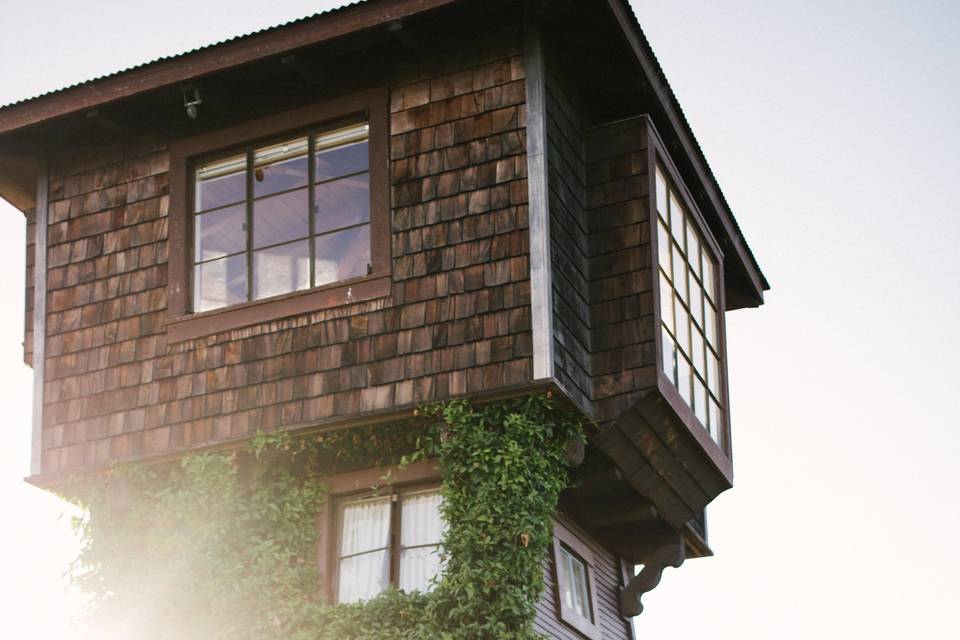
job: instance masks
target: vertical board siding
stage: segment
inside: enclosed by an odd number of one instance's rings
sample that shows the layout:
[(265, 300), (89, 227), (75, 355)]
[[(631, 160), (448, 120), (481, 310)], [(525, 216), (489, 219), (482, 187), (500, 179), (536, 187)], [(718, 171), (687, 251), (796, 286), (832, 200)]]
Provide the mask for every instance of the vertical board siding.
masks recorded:
[(520, 28), (474, 34), (475, 45), (450, 36), (446, 51), (430, 53), (415, 63), (398, 64), (390, 90), (390, 145), (392, 289), (389, 297), (301, 315), (174, 344), (166, 336), (168, 268), (169, 156), (162, 141), (65, 152), (51, 164), (48, 293), (43, 454), (44, 474), (122, 459), (170, 454), (279, 427), (295, 427), (531, 382), (532, 376), (524, 79)]
[[(619, 560), (591, 538), (581, 535), (581, 539), (590, 548), (594, 555), (594, 565), (596, 594), (594, 600), (596, 608), (597, 626), (601, 631), (603, 640), (631, 640), (633, 636), (629, 621), (620, 616), (619, 593), (622, 582)], [(556, 638), (564, 640), (583, 640), (583, 636), (559, 619), (557, 612), (557, 586), (555, 580), (554, 558), (552, 552), (546, 554), (543, 562), (545, 589), (537, 605), (534, 629), (548, 638)]]

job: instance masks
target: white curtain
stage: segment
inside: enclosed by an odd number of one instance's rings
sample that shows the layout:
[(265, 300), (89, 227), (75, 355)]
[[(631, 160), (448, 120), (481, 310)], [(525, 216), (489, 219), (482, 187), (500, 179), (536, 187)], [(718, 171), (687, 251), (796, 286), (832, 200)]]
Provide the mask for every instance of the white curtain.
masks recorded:
[(402, 500), (401, 523), (401, 540), (399, 588), (405, 591), (427, 591), (432, 587), (431, 579), (438, 575), (441, 569), (440, 546), (445, 526), (440, 514), (441, 497), (439, 492), (409, 494)]
[(343, 508), (341, 522), (338, 602), (345, 603), (371, 598), (386, 589), (389, 583), (389, 536), (391, 499), (387, 497), (349, 504)]
[(558, 568), (558, 580), (564, 604), (582, 617), (591, 620), (592, 616), (589, 604), (588, 583), (585, 565), (581, 560), (565, 548), (561, 546), (560, 560)]

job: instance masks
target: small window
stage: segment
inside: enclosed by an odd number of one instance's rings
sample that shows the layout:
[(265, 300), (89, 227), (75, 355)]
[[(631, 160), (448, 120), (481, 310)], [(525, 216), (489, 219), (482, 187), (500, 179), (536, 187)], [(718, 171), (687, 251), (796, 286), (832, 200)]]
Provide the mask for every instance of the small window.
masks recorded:
[(719, 294), (717, 258), (705, 240), (695, 217), (684, 203), (678, 190), (668, 177), (665, 168), (659, 165), (656, 170), (655, 183), (659, 277), (659, 293), (661, 309), (660, 325), (663, 371), (695, 416), (722, 449), (724, 448), (723, 373), (720, 341), (720, 315), (723, 311)]
[(592, 553), (588, 545), (579, 537), (559, 522), (554, 523), (554, 562), (557, 593), (556, 594), (558, 615), (560, 619), (586, 637), (593, 639), (600, 637), (599, 628), (596, 621), (595, 596), (595, 584)]
[(202, 312), (318, 287), (372, 274), (369, 127), (365, 122), (331, 130), (310, 132), (249, 147), (229, 156), (196, 162), (193, 172), (193, 311)]
[(339, 504), (337, 560), (337, 603), (356, 602), (374, 597), (391, 586), (407, 591), (429, 591), (441, 570), (441, 542), (445, 526), (440, 513), (441, 497), (438, 489), (409, 490), (386, 496), (371, 496), (345, 500)]

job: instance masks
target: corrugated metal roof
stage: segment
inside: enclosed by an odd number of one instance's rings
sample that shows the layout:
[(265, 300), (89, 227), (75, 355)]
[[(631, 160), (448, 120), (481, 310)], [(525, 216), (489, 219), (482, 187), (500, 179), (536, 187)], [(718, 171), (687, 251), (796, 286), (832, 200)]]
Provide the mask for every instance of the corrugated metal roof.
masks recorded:
[(744, 248), (759, 276), (765, 289), (769, 289), (769, 284), (762, 272), (758, 262), (745, 238), (728, 202), (710, 165), (675, 94), (657, 57), (645, 35), (643, 30), (629, 0), (620, 0), (631, 19), (635, 30), (646, 52), (653, 64), (661, 82), (665, 88), (682, 124), (710, 179), (713, 183), (723, 205), (730, 214), (730, 219), (734, 228), (743, 242)]
[(173, 61), (189, 56), (193, 54), (246, 38), (271, 32), (313, 20), (320, 17), (338, 13), (355, 6), (367, 3), (371, 0), (355, 0), (325, 11), (262, 29), (235, 36), (177, 54), (157, 58), (140, 64), (63, 87), (34, 96), (9, 103), (0, 106), (0, 110), (40, 100), (73, 89), (89, 85), (163, 62)]

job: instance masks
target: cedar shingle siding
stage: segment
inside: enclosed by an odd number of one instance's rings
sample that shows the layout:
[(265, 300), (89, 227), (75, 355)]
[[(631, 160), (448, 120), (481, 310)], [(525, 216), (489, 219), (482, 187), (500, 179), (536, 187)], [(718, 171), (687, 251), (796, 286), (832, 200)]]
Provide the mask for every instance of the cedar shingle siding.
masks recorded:
[(276, 427), (310, 424), (531, 381), (531, 366), (524, 80), (519, 26), (514, 26), (455, 56), (431, 56), (413, 68), (398, 68), (390, 87), (390, 114), (392, 291), (390, 296), (172, 344), (166, 337), (169, 160), (164, 142), (65, 152), (51, 166), (46, 380), (43, 443), (44, 474), (118, 459), (175, 452)]

